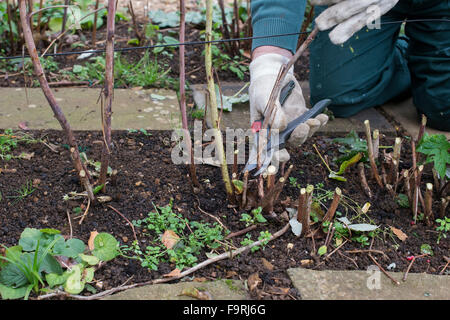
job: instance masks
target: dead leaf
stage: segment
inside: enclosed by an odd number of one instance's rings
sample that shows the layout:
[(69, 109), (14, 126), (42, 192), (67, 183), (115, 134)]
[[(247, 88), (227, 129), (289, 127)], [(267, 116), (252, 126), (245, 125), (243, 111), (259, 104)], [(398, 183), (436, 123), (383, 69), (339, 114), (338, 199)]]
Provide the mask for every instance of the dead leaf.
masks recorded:
[(35, 154), (34, 152), (30, 153), (22, 152), (19, 156), (19, 158), (27, 160), (31, 160), (32, 156), (33, 158)]
[(301, 266), (309, 266), (313, 264), (314, 263), (313, 260), (309, 259), (305, 259), (300, 261)]
[(90, 251), (93, 251), (94, 249), (94, 240), (97, 235), (98, 235), (98, 232), (97, 231), (93, 231), (90, 233), (90, 237), (88, 241), (88, 246)]
[(226, 278), (233, 278), (231, 277), (236, 276), (238, 275), (237, 272), (233, 271), (227, 271), (226, 276)]
[(173, 270), (170, 273), (162, 275), (164, 276), (162, 277), (175, 277), (180, 275), (181, 271), (181, 270), (177, 268)]
[(178, 242), (179, 238), (179, 237), (174, 231), (170, 230), (166, 230), (163, 235), (161, 241), (162, 239), (162, 242), (167, 249), (170, 249)]
[(182, 291), (181, 295), (187, 296), (200, 300), (212, 300), (212, 297), (210, 293), (209, 292), (200, 290), (194, 287), (195, 288), (186, 288)]
[(402, 231), (401, 230), (391, 226), (392, 227), (390, 227), (392, 231), (401, 241), (405, 241), (408, 236)]
[(260, 283), (262, 283), (262, 281), (259, 276), (257, 272), (249, 276), (248, 280), (247, 281), (248, 286), (250, 291), (251, 291), (255, 290)]
[(205, 277), (201, 277), (199, 278), (194, 278), (193, 281), (196, 282), (202, 282), (200, 283), (208, 281)]
[(18, 125), (19, 128), (23, 130), (31, 130), (27, 127), (27, 123), (25, 122), (20, 122)]
[(267, 260), (265, 258), (261, 258), (262, 263), (265, 268), (270, 271), (273, 271), (274, 270), (274, 266)]

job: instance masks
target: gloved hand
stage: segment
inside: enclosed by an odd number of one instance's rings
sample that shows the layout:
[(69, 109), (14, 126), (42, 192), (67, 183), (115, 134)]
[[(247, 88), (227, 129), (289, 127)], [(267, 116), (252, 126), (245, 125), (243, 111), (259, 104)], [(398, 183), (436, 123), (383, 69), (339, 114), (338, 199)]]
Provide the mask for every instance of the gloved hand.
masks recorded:
[[(278, 75), (280, 69), (283, 64), (287, 63), (289, 59), (279, 54), (272, 53), (268, 53), (258, 57), (251, 62), (250, 67), (250, 85), (249, 89), (250, 109), (250, 119), (252, 123), (265, 117), (264, 112), (272, 90)], [(290, 69), (281, 86), (282, 89), (289, 81), (293, 80), (295, 84), (295, 88), (282, 106), (279, 101), (279, 96), (277, 97), (274, 111), (272, 124), (271, 128), (283, 131), (291, 121), (298, 117), (307, 111), (305, 102), (300, 85), (295, 78), (293, 72), (293, 68)], [(328, 120), (328, 116), (324, 114), (320, 114), (315, 118), (310, 119), (305, 123), (299, 125), (292, 133), (288, 143), (299, 147), (321, 127), (326, 124)], [(286, 162), (291, 158), (285, 148), (276, 152), (273, 157), (273, 164), (277, 167), (279, 162)], [(249, 160), (256, 162), (256, 154), (249, 154)]]
[[(328, 5), (329, 7), (316, 18), (315, 21), (320, 31), (324, 31), (337, 26), (330, 32), (329, 36), (332, 43), (337, 44), (341, 44), (345, 42), (357, 32), (363, 28), (367, 23), (379, 18), (393, 8), (397, 4), (399, 0), (311, 0), (311, 5), (321, 6)], [(375, 10), (367, 10), (372, 6), (377, 6)]]

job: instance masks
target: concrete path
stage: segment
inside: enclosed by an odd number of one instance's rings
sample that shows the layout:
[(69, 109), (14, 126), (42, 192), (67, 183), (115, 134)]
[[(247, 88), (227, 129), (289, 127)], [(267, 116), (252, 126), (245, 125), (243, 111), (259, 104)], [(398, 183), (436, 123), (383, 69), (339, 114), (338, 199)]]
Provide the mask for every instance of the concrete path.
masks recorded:
[[(112, 125), (115, 130), (137, 129), (170, 130), (181, 127), (179, 108), (176, 93), (170, 90), (158, 89), (144, 90), (140, 88), (130, 89), (115, 89), (114, 94)], [(61, 128), (40, 88), (25, 89), (21, 88), (0, 88), (0, 128), (17, 128), (18, 124), (23, 122), (31, 129), (57, 129)], [(101, 89), (73, 88), (59, 88), (54, 91), (56, 99), (74, 130), (101, 130), (101, 106), (97, 102)]]
[(394, 285), (392, 281), (380, 271), (318, 271), (301, 268), (295, 268), (287, 271), (294, 285), (301, 295), (302, 299), (309, 300), (420, 300), (424, 299), (429, 300), (446, 300), (450, 299), (450, 276), (444, 275), (440, 276), (427, 274), (409, 274), (405, 282), (402, 281), (403, 273), (397, 272), (388, 273), (395, 279), (400, 282), (400, 285)]
[[(181, 127), (179, 108), (176, 94), (173, 90), (132, 88), (134, 89), (115, 89), (112, 124), (115, 130), (137, 129), (158, 130), (172, 130)], [(59, 124), (55, 118), (40, 88), (27, 89), (21, 88), (0, 88), (0, 128), (17, 128), (20, 123), (24, 124), (31, 129), (60, 129)], [(100, 106), (97, 102), (100, 90), (84, 88), (60, 88), (54, 90), (56, 98), (67, 117), (72, 127), (76, 130), (100, 130)], [(339, 118), (329, 122), (327, 126), (321, 129), (321, 133), (328, 134), (338, 134), (347, 133), (352, 129), (360, 133), (364, 132), (364, 120), (369, 119), (372, 127), (387, 135), (396, 135), (396, 130), (382, 114), (375, 109), (370, 109), (346, 119)], [(419, 129), (415, 108), (411, 99), (398, 104), (388, 104), (379, 108), (389, 114), (412, 136), (416, 136)], [(233, 105), (233, 112), (223, 112), (223, 128), (248, 128), (250, 116), (248, 103)], [(192, 85), (191, 89), (196, 104), (204, 105), (204, 85)], [(222, 83), (223, 93), (228, 96), (233, 95), (243, 87), (244, 83)], [(301, 83), (306, 100), (309, 101), (309, 89), (307, 81)], [(450, 140), (450, 132), (443, 132), (427, 128), (429, 134), (444, 133)]]
[(212, 300), (247, 300), (248, 296), (241, 281), (233, 280), (216, 280), (218, 281), (200, 282), (181, 282), (174, 284), (156, 284), (127, 290), (105, 298), (104, 300), (197, 300), (188, 294), (195, 294), (195, 289), (196, 289), (202, 292), (204, 296), (208, 296)]

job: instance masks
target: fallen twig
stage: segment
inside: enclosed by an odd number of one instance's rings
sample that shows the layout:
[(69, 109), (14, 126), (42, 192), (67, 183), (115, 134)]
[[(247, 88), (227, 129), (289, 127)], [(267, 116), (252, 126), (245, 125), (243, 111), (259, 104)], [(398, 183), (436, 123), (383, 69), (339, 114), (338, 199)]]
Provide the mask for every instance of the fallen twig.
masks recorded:
[(70, 235), (69, 238), (72, 239), (73, 235), (73, 231), (71, 222), (70, 213), (68, 209), (67, 211), (66, 211), (69, 224), (70, 231)]
[(130, 226), (132, 230), (135, 240), (138, 241), (137, 238), (133, 224), (120, 212), (116, 209), (110, 205), (107, 205), (107, 206), (118, 214), (127, 221), (127, 222)]
[(360, 253), (375, 253), (382, 254), (384, 258), (388, 258), (388, 257), (383, 251), (379, 250), (370, 249), (366, 249), (364, 250), (350, 250), (345, 252), (348, 253), (353, 253), (351, 254)]
[(234, 237), (239, 236), (246, 233), (251, 231), (257, 228), (257, 225), (252, 225), (248, 227), (239, 231), (231, 233), (225, 237), (225, 239), (229, 239)]
[(38, 300), (46, 299), (57, 296), (64, 296), (75, 299), (82, 300), (96, 300), (112, 294), (121, 291), (146, 285), (164, 283), (180, 279), (187, 276), (200, 269), (215, 262), (234, 257), (256, 246), (260, 245), (265, 241), (269, 242), (278, 238), (288, 231), (290, 227), (288, 222), (282, 229), (275, 233), (267, 240), (260, 240), (239, 249), (224, 253), (204, 261), (174, 277), (157, 279), (126, 286), (121, 286), (114, 288), (89, 296), (74, 295), (61, 291), (56, 292), (40, 296), (38, 296)]
[(400, 285), (400, 282), (399, 282), (393, 278), (390, 274), (385, 271), (382, 267), (370, 253), (368, 255), (371, 259), (384, 274), (395, 284), (398, 285)]
[(90, 207), (90, 203), (91, 203), (90, 199), (88, 197), (88, 204), (84, 213), (82, 216), (80, 222), (79, 220), (79, 225), (81, 225), (88, 213)]
[(416, 256), (412, 256), (412, 257), (411, 261), (406, 270), (402, 279), (404, 281), (408, 280), (407, 279), (407, 276), (412, 266), (417, 258), (419, 258), (429, 255), (427, 254), (421, 254), (423, 255)]

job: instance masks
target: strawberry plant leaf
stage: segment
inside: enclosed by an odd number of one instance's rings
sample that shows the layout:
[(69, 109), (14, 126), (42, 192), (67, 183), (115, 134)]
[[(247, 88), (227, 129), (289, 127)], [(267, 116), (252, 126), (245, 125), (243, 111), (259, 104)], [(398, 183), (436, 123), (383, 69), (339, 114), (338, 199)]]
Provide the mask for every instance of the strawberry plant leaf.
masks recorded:
[(443, 180), (446, 175), (447, 165), (450, 164), (450, 143), (447, 139), (445, 135), (441, 134), (430, 135), (426, 133), (419, 143), (417, 151), (426, 155), (427, 154), (426, 163), (434, 162), (434, 167)]

